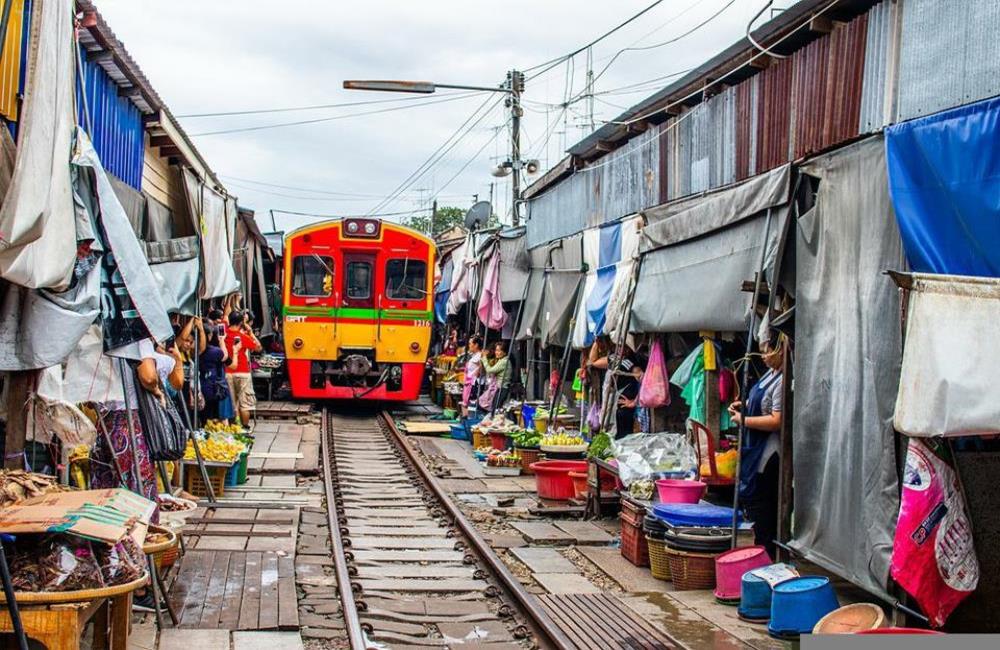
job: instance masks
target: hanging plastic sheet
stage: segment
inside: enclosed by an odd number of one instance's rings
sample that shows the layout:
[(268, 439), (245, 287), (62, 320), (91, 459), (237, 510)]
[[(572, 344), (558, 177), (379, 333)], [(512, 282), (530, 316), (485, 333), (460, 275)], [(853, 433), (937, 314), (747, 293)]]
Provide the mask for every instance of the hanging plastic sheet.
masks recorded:
[(1000, 433), (1000, 403), (995, 399), (983, 397), (997, 393), (996, 368), (1000, 367), (1000, 346), (983, 335), (994, 330), (1000, 321), (1000, 279), (921, 274), (894, 274), (897, 283), (908, 290), (905, 340), (898, 394), (895, 403), (894, 423), (897, 430), (911, 436), (960, 436)]
[(579, 290), (583, 280), (583, 234), (578, 234), (563, 239), (549, 246), (548, 259), (549, 266), (546, 270), (542, 301), (539, 311), (539, 330), (542, 345), (566, 345), (570, 324), (577, 309)]
[(32, 22), (37, 38), (33, 38), (28, 60), (26, 90), (19, 123), (19, 146), (11, 185), (0, 208), (0, 278), (25, 287), (65, 290), (70, 284), (76, 256), (75, 218), (69, 164), (75, 120), (74, 103), (75, 80), (74, 65), (73, 6), (65, 2), (38, 2), (33, 5)]
[(169, 207), (152, 197), (146, 195), (146, 220), (144, 225), (142, 237), (144, 241), (153, 242), (165, 241), (175, 238), (174, 216)]
[(136, 235), (140, 238), (145, 228), (146, 199), (143, 194), (110, 173), (108, 177), (112, 187)]
[(741, 291), (742, 282), (754, 279), (761, 261), (761, 248), (766, 246), (765, 271), (768, 278), (773, 268), (780, 233), (788, 211), (786, 205), (772, 210), (771, 223), (768, 228), (766, 212), (703, 236), (647, 253), (643, 260), (632, 306), (631, 332), (678, 332), (708, 330), (723, 331), (740, 331), (746, 328), (749, 304), (745, 293)]
[(522, 300), (524, 287), (528, 279), (530, 268), (530, 260), (526, 247), (525, 227), (521, 227), (500, 232), (497, 244), (500, 256), (499, 290), (501, 301), (505, 302), (518, 301)]
[(177, 313), (185, 315), (193, 315), (196, 301), (199, 267), (199, 259), (195, 257), (187, 260), (150, 264), (150, 268), (154, 278), (157, 282), (163, 303), (168, 313)]
[[(617, 289), (619, 300), (614, 306), (618, 310), (623, 308), (624, 288), (629, 282), (633, 259), (637, 257), (639, 248), (639, 229), (642, 217), (632, 217), (583, 232), (584, 261), (588, 268), (576, 321), (573, 345), (580, 348), (590, 345), (597, 336), (608, 333), (608, 311), (612, 298)], [(616, 312), (613, 314), (616, 325), (621, 315)], [(628, 266), (621, 274), (623, 264)]]
[(468, 302), (471, 296), (472, 278), (472, 268), (475, 258), (473, 235), (470, 233), (464, 242), (455, 249), (452, 254), (453, 268), (450, 292), (447, 308), (448, 315), (456, 315), (463, 305)]
[(1000, 277), (1000, 203), (996, 199), (996, 180), (1000, 175), (1000, 156), (996, 156), (996, 143), (1000, 133), (1000, 99), (995, 98), (891, 126), (886, 129), (886, 151), (893, 204), (910, 267), (916, 272), (985, 277)]
[(531, 268), (527, 281), (527, 289), (524, 294), (524, 304), (522, 308), (521, 320), (516, 337), (519, 341), (538, 336), (539, 316), (542, 302), (545, 280), (545, 267), (547, 263), (549, 250), (547, 245), (533, 249), (529, 252)]
[(434, 307), (436, 321), (442, 324), (447, 323), (447, 304), (450, 293), (448, 290), (436, 293)]
[(793, 548), (816, 563), (877, 594), (885, 595), (895, 522), (899, 507), (896, 453), (892, 421), (900, 370), (899, 294), (884, 269), (900, 268), (904, 264), (902, 247), (889, 195), (883, 141), (876, 136), (804, 163), (800, 170), (818, 180), (815, 207), (797, 218), (795, 244), (797, 288), (794, 368), (793, 457), (795, 479)]
[(200, 288), (200, 298), (207, 299), (225, 296), (239, 289), (239, 284), (234, 274), (231, 253), (229, 227), (229, 215), (226, 198), (203, 184), (191, 170), (185, 169), (183, 175), (190, 211), (196, 221), (196, 227), (201, 234), (202, 276), (202, 284)]

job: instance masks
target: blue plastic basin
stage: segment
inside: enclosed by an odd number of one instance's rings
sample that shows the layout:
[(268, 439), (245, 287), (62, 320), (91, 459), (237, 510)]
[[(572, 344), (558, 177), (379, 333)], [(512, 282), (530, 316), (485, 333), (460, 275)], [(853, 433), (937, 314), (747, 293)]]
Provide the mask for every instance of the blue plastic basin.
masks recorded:
[[(732, 527), (732, 520), (733, 512), (732, 508), (702, 503), (697, 504), (658, 504), (653, 507), (654, 516), (674, 526), (728, 527)], [(741, 518), (737, 517), (737, 525)]]
[(765, 621), (770, 618), (772, 593), (770, 585), (761, 578), (748, 571), (741, 577), (741, 595), (738, 615), (742, 618), (755, 621)]
[(802, 576), (785, 581), (774, 587), (771, 599), (771, 617), (768, 627), (770, 635), (782, 638), (810, 633), (821, 618), (839, 607), (836, 595), (828, 578), (817, 576)]

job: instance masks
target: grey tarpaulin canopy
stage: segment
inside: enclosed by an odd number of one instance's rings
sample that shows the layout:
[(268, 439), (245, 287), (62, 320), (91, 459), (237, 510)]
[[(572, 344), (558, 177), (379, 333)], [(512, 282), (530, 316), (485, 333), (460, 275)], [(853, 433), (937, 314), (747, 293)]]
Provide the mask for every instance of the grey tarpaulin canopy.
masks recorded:
[(815, 206), (796, 220), (796, 346), (794, 358), (795, 400), (793, 416), (794, 522), (792, 546), (808, 559), (884, 597), (899, 502), (892, 420), (901, 364), (900, 303), (897, 289), (884, 270), (903, 268), (905, 260), (890, 198), (882, 137), (874, 137), (809, 161), (800, 170), (819, 179)]
[[(577, 234), (531, 250), (532, 268), (522, 322), (518, 335), (519, 339), (537, 337), (542, 346), (565, 344), (570, 320), (576, 309), (579, 286), (583, 278), (582, 234)], [(536, 264), (544, 263), (544, 271), (540, 272)]]
[(500, 297), (503, 302), (520, 301), (523, 296), (525, 284), (528, 280), (530, 261), (526, 246), (525, 227), (505, 230), (499, 233), (498, 245), (501, 263), (499, 284), (500, 290)]
[[(743, 330), (748, 320), (748, 300), (741, 290), (742, 281), (752, 280), (760, 264), (761, 247), (767, 245), (766, 268), (768, 273), (772, 271), (778, 242), (788, 211), (790, 168), (786, 166), (735, 186), (706, 195), (656, 207), (646, 211), (647, 225), (643, 231), (639, 249), (644, 255), (632, 307), (631, 330), (638, 332), (670, 332), (706, 330), (728, 331)], [(770, 227), (766, 228), (768, 209), (771, 213)]]

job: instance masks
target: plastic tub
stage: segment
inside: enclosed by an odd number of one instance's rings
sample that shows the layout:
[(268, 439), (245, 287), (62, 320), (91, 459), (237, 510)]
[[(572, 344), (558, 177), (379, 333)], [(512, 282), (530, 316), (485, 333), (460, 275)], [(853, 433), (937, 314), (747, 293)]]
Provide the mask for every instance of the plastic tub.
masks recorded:
[[(659, 518), (674, 526), (717, 527), (731, 527), (733, 512), (732, 508), (707, 504), (658, 504), (653, 507), (653, 513)], [(737, 515), (737, 525), (741, 520)]]
[(568, 475), (572, 481), (575, 494), (575, 498), (580, 498), (585, 497), (588, 491), (588, 477), (586, 472), (569, 471)]
[(750, 622), (764, 623), (770, 619), (772, 590), (769, 583), (748, 571), (742, 576), (741, 583), (740, 602), (738, 613), (740, 619)]
[(810, 633), (819, 621), (829, 613), (840, 607), (829, 579), (821, 576), (802, 576), (782, 582), (774, 587), (771, 602), (771, 618), (767, 630), (772, 637), (787, 638)]
[(701, 481), (670, 479), (660, 479), (655, 481), (660, 503), (669, 503), (698, 504), (707, 489), (707, 485)]
[(872, 603), (854, 603), (842, 607), (824, 616), (813, 628), (812, 634), (854, 634), (883, 627), (886, 623), (885, 614), (881, 607)]
[(491, 445), (494, 449), (502, 451), (508, 448), (510, 440), (506, 433), (491, 432), (489, 435)]
[(451, 438), (458, 440), (470, 440), (469, 427), (462, 423), (450, 425)]
[(545, 461), (534, 462), (530, 467), (535, 472), (536, 484), (536, 489), (539, 497), (554, 500), (568, 500), (574, 497), (575, 491), (569, 472), (587, 472), (587, 461)]
[(715, 565), (716, 583), (714, 594), (717, 599), (724, 602), (738, 603), (741, 596), (741, 581), (744, 574), (752, 570), (771, 564), (770, 560), (764, 547), (759, 546), (732, 549), (717, 557)]

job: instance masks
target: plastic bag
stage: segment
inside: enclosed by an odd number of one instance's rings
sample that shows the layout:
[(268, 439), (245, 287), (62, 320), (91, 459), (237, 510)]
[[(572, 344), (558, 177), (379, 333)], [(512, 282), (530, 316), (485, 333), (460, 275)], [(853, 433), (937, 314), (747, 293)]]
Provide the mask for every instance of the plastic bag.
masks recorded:
[(951, 455), (939, 441), (910, 438), (907, 452), (899, 516), (895, 533), (891, 563), (891, 575), (916, 601), (934, 627), (941, 627), (954, 609), (977, 588), (979, 567), (974, 548), (971, 528), (956, 473), (951, 465)]
[(695, 450), (689, 443), (686, 435), (673, 433), (639, 433), (628, 435), (612, 442), (612, 449), (618, 464), (619, 477), (624, 485), (629, 486), (635, 481), (659, 478), (661, 474), (679, 478), (684, 477), (693, 478), (697, 476), (698, 466)]
[(138, 408), (142, 432), (147, 443), (151, 460), (156, 461), (171, 461), (181, 459), (184, 455), (188, 434), (173, 401), (167, 397), (163, 404), (150, 392), (140, 387), (135, 391), (138, 395)]
[(134, 546), (134, 542), (128, 537), (123, 541), (111, 546), (99, 545), (95, 549), (103, 580), (107, 586), (126, 584), (139, 579), (145, 572), (144, 564), (139, 564), (134, 556), (134, 552), (130, 552), (126, 540)]
[(600, 430), (601, 422), (601, 409), (600, 404), (594, 402), (591, 406), (587, 415), (587, 424), (591, 432), (595, 432)]
[(647, 366), (642, 378), (638, 396), (638, 405), (647, 408), (654, 408), (669, 405), (670, 401), (669, 384), (669, 378), (660, 340), (656, 338), (652, 345)]

